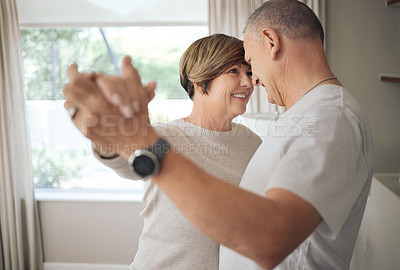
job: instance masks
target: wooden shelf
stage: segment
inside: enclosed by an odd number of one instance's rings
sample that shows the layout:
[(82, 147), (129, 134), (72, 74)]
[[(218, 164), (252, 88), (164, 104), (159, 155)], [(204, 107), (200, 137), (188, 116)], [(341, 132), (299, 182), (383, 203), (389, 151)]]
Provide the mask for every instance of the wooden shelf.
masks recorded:
[(387, 0), (386, 2), (386, 6), (391, 6), (392, 5), (399, 4), (400, 2), (400, 0)]
[(399, 75), (385, 74), (380, 74), (379, 78), (380, 78), (381, 81), (389, 82), (400, 83), (400, 73)]

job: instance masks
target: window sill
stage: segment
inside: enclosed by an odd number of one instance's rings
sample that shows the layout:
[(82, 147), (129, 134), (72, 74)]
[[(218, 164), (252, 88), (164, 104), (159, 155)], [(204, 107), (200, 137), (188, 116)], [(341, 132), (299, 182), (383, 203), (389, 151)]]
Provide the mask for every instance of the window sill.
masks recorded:
[(140, 202), (142, 198), (143, 194), (138, 192), (134, 190), (129, 191), (125, 190), (103, 190), (87, 189), (83, 190), (79, 189), (70, 189), (68, 190), (47, 188), (36, 188), (35, 191), (35, 199), (40, 202), (59, 201), (87, 202)]

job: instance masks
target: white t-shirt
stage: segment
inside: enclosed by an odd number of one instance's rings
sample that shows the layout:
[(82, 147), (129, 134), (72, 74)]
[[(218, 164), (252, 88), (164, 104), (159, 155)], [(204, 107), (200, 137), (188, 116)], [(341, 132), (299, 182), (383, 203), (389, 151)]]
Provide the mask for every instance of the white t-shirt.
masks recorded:
[[(372, 136), (368, 122), (357, 102), (344, 88), (333, 85), (321, 85), (303, 97), (278, 119), (274, 128), (260, 146), (247, 167), (240, 186), (263, 196), (268, 189), (281, 188), (293, 192), (315, 207), (323, 219), (321, 223), (307, 239), (274, 269), (348, 269), (365, 206), (373, 174), (374, 156)], [(241, 269), (246, 270), (261, 269), (258, 265), (249, 259), (221, 245), (220, 258), (220, 270), (230, 270)]]

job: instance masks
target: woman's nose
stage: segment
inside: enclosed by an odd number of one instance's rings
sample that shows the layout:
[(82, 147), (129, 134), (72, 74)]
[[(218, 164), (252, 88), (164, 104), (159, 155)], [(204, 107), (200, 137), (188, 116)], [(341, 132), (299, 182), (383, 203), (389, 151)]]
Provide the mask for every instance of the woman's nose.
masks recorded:
[(243, 76), (241, 76), (241, 81), (240, 83), (242, 87), (248, 88), (252, 86), (252, 80), (247, 74), (247, 73)]

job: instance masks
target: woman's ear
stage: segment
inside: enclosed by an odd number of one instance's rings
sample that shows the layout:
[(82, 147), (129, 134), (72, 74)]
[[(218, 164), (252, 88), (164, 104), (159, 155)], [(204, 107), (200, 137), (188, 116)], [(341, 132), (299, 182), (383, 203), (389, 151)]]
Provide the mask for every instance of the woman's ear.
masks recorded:
[(275, 60), (280, 49), (280, 39), (278, 33), (274, 30), (270, 28), (264, 28), (262, 31), (263, 42), (264, 44), (267, 48), (271, 56), (272, 60)]

